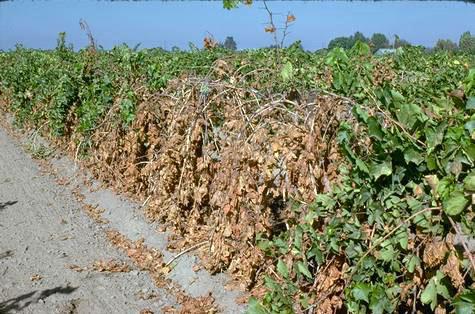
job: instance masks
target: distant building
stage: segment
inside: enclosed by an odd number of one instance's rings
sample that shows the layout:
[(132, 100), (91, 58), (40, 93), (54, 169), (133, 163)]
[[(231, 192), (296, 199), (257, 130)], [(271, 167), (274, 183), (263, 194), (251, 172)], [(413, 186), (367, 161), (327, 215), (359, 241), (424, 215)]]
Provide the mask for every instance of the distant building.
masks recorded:
[(391, 54), (395, 54), (397, 50), (398, 49), (388, 48), (380, 48), (382, 49), (378, 49), (375, 53), (375, 55), (380, 56)]

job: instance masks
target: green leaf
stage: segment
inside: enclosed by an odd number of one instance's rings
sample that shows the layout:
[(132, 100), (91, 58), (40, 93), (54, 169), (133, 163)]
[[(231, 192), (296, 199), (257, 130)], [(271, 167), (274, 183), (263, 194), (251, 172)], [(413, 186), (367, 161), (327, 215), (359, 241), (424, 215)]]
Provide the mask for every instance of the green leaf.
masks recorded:
[(437, 295), (441, 296), (448, 300), (450, 299), (450, 294), (443, 280), (445, 276), (441, 271), (437, 271), (436, 275), (430, 279), (429, 283), (424, 290), (421, 295), (421, 302), (425, 304), (430, 304), (432, 310), (434, 310), (437, 305)]
[(372, 289), (370, 285), (365, 283), (359, 283), (355, 285), (355, 286), (352, 290), (353, 297), (360, 302), (361, 300), (366, 302), (369, 303), (369, 295)]
[(307, 278), (312, 279), (312, 276), (308, 269), (306, 263), (305, 265), (303, 261), (298, 261), (297, 263), (297, 267), (298, 271), (307, 277)]
[(376, 163), (371, 165), (370, 168), (370, 173), (376, 181), (379, 177), (384, 176), (388, 176), (392, 174), (392, 165), (391, 161), (384, 161), (383, 163), (377, 164)]
[(417, 165), (419, 165), (424, 159), (419, 152), (418, 152), (413, 148), (412, 147), (407, 149), (404, 152), (404, 156), (406, 163), (410, 163), (411, 162)]
[(398, 235), (399, 241), (399, 243), (402, 249), (407, 250), (408, 246), (408, 235), (406, 231), (404, 230)]
[(317, 243), (315, 243), (312, 245), (312, 249), (307, 253), (307, 258), (311, 259), (309, 258), (315, 257), (315, 259), (318, 264), (322, 264), (324, 262), (324, 258), (323, 254), (319, 248)]
[(399, 92), (395, 90), (391, 90), (391, 95), (394, 102), (396, 102), (400, 103), (404, 101), (405, 99), (403, 95)]
[(475, 289), (470, 289), (465, 291), (456, 298), (455, 299), (453, 303), (455, 307), (455, 313), (458, 314), (471, 314), (475, 313)]
[(270, 241), (266, 239), (258, 239), (257, 242), (257, 247), (264, 251), (266, 251), (273, 247), (273, 243)]
[(429, 149), (432, 149), (441, 144), (443, 140), (445, 131), (447, 124), (443, 122), (435, 128), (427, 128), (425, 131), (426, 141)]
[(475, 171), (472, 171), (471, 173), (467, 175), (467, 176), (464, 180), (464, 189), (467, 191), (475, 192)]
[(358, 105), (356, 105), (353, 110), (356, 117), (360, 120), (365, 123), (367, 123), (369, 115), (368, 115), (367, 111), (362, 108)]
[(370, 117), (367, 122), (368, 126), (368, 134), (373, 137), (379, 140), (382, 140), (383, 138), (383, 132), (380, 124), (376, 118), (374, 117)]
[(451, 299), (450, 298), (450, 294), (448, 290), (448, 289), (445, 284), (443, 284), (439, 279), (436, 283), (436, 286), (437, 294), (443, 297), (447, 300)]
[(475, 120), (472, 120), (465, 123), (464, 128), (468, 131), (470, 135), (472, 135), (475, 129)]
[(445, 177), (439, 181), (437, 185), (436, 191), (439, 197), (443, 199), (446, 199), (451, 192), (453, 191), (454, 187), (453, 182), (453, 178), (449, 177)]
[(445, 298), (446, 299), (450, 299), (450, 294), (447, 288), (444, 283), (445, 274), (442, 271), (438, 270), (437, 270), (435, 278), (433, 278), (436, 285), (437, 294)]
[(380, 259), (385, 261), (387, 262), (391, 261), (394, 257), (395, 256), (395, 252), (393, 247), (394, 246), (390, 245), (388, 247), (381, 250), (379, 255)]
[(368, 173), (370, 172), (367, 166), (361, 159), (357, 158), (356, 158), (355, 162), (359, 170), (363, 172)]
[(223, 8), (224, 8), (229, 10), (237, 7), (239, 3), (239, 0), (223, 0)]
[(247, 310), (246, 308), (246, 313), (249, 314), (267, 314), (269, 313), (259, 302), (255, 297), (251, 297), (249, 300)]
[(285, 263), (281, 260), (279, 260), (277, 264), (277, 269), (278, 273), (284, 277), (284, 278), (288, 278), (289, 274), (288, 269)]
[(293, 79), (293, 72), (294, 72), (292, 63), (288, 62), (283, 66), (283, 67), (281, 71), (281, 75), (284, 82), (287, 82)]
[(413, 212), (420, 211), (422, 208), (422, 203), (414, 198), (408, 198), (407, 201), (407, 203), (410, 209), (412, 209)]
[(414, 255), (412, 255), (409, 260), (408, 264), (407, 265), (408, 270), (410, 273), (414, 273), (415, 268), (419, 266), (420, 266), (420, 258), (418, 256)]
[(472, 288), (472, 289), (465, 290), (458, 298), (459, 299), (473, 304), (474, 306), (475, 304), (475, 289)]
[(450, 216), (454, 216), (458, 215), (468, 206), (469, 202), (465, 196), (463, 192), (457, 191), (455, 191), (451, 193), (447, 199), (443, 201), (443, 209), (446, 214)]
[(437, 304), (437, 290), (434, 278), (432, 278), (424, 290), (421, 295), (421, 302), (425, 304), (430, 304), (432, 310), (434, 310)]
[(427, 116), (423, 113), (421, 108), (418, 105), (414, 104), (402, 104), (396, 114), (398, 121), (402, 123), (410, 129), (412, 129), (418, 120), (419, 121), (423, 121), (427, 120)]
[(336, 203), (336, 201), (332, 198), (326, 194), (318, 194), (315, 199), (316, 202), (320, 203), (323, 207), (328, 208), (329, 208), (333, 207)]
[(303, 229), (299, 226), (297, 226), (295, 230), (294, 241), (294, 247), (297, 251), (299, 253), (301, 252), (302, 242), (303, 233)]
[(390, 303), (384, 290), (382, 287), (377, 286), (373, 288), (371, 295), (369, 307), (371, 310), (373, 314), (381, 314), (385, 312), (385, 311), (390, 313), (391, 312), (391, 308)]
[(475, 109), (475, 96), (471, 96), (473, 97), (469, 97), (466, 104), (466, 108), (467, 110), (471, 110)]
[(457, 301), (459, 302), (454, 302), (455, 308), (455, 313), (458, 314), (471, 314), (475, 313), (475, 306), (474, 304), (462, 301)]
[(463, 150), (467, 157), (471, 159), (469, 160), (475, 161), (475, 144), (471, 143), (464, 143), (463, 148)]

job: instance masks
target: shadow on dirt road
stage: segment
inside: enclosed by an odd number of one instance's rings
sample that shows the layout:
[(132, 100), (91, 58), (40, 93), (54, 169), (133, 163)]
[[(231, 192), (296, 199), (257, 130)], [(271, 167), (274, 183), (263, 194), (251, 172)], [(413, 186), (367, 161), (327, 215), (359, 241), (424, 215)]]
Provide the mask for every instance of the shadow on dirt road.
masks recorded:
[(0, 211), (4, 209), (9, 206), (11, 206), (17, 203), (19, 201), (10, 201), (6, 202), (0, 202)]
[(10, 250), (6, 250), (8, 251), (2, 252), (0, 254), (0, 259), (2, 259), (13, 256), (14, 254), (14, 252)]
[(30, 304), (40, 302), (38, 301), (43, 300), (54, 294), (69, 294), (75, 291), (77, 288), (68, 286), (64, 287), (58, 286), (59, 287), (44, 290), (40, 292), (36, 291), (30, 292), (8, 300), (0, 302), (0, 314), (6, 314), (16, 312), (21, 310), (29, 306)]

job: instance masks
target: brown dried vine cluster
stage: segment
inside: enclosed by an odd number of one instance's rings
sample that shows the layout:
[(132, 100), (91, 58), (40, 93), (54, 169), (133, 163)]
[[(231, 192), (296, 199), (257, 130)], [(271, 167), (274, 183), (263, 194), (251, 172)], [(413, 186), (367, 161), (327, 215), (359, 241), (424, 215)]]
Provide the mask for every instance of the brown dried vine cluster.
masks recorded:
[[(126, 129), (117, 126), (119, 107), (113, 106), (90, 139), (91, 147), (86, 162), (96, 177), (118, 190), (129, 194), (144, 202), (144, 210), (149, 218), (163, 223), (184, 238), (174, 244), (175, 249), (185, 248), (207, 239), (210, 244), (200, 250), (206, 269), (216, 272), (228, 269), (243, 284), (242, 288), (251, 288), (258, 280), (256, 276), (265, 262), (263, 254), (252, 245), (257, 234), (269, 235), (284, 229), (289, 200), (305, 203), (312, 200), (316, 194), (329, 189), (330, 183), (338, 178), (338, 155), (335, 134), (340, 121), (350, 116), (349, 102), (336, 96), (320, 94), (296, 102), (277, 96), (264, 96), (250, 89), (240, 88), (218, 81), (190, 78), (172, 83), (164, 93), (149, 93), (143, 90), (135, 121)], [(69, 142), (71, 151), (77, 152), (82, 139), (73, 136)]]
[(393, 82), (396, 78), (396, 75), (393, 69), (394, 65), (394, 61), (392, 59), (386, 60), (380, 60), (376, 59), (375, 61), (374, 59), (374, 66), (372, 75), (373, 79), (373, 84), (376, 86), (381, 86), (385, 83), (389, 82)]
[[(247, 88), (221, 80), (200, 79), (193, 77), (183, 77), (170, 83), (165, 91), (153, 93), (144, 88), (144, 82), (136, 82), (138, 105), (134, 121), (126, 128), (119, 126), (120, 99), (116, 99), (112, 107), (88, 138), (75, 131), (76, 119), (73, 111), (70, 115), (65, 137), (55, 140), (66, 146), (77, 161), (86, 142), (90, 145), (82, 162), (105, 184), (142, 202), (147, 216), (152, 220), (162, 222), (179, 238), (172, 244), (175, 249), (182, 249), (207, 240), (209, 244), (198, 249), (206, 268), (214, 273), (228, 269), (244, 290), (255, 287), (265, 272), (266, 264), (272, 264), (253, 243), (257, 233), (268, 236), (286, 229), (285, 221), (290, 212), (290, 201), (304, 204), (313, 200), (316, 194), (329, 190), (330, 184), (338, 179), (339, 156), (335, 136), (340, 122), (351, 117), (351, 104), (347, 99), (330, 94), (319, 93), (286, 99), (283, 95), (263, 94), (251, 88)], [(222, 62), (217, 62), (214, 75), (218, 77), (230, 75)], [(229, 81), (240, 81), (232, 77)]]

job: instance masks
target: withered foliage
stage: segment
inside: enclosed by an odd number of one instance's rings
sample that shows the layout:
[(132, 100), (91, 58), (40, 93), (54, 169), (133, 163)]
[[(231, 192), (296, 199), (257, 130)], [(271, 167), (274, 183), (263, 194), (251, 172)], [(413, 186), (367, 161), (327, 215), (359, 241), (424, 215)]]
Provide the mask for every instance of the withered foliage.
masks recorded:
[(87, 215), (97, 223), (103, 224), (107, 224), (108, 222), (108, 220), (102, 217), (102, 213), (103, 214), (105, 210), (104, 209), (97, 206), (95, 206), (84, 204), (83, 207)]
[[(331, 182), (338, 182), (340, 158), (335, 138), (340, 121), (351, 119), (351, 102), (346, 98), (327, 93), (296, 94), (291, 97), (258, 91), (241, 83), (247, 78), (234, 76), (227, 62), (218, 60), (212, 76), (219, 80), (201, 79), (190, 76), (171, 81), (164, 91), (152, 93), (145, 88), (143, 82), (137, 81), (134, 88), (138, 103), (135, 118), (126, 128), (120, 122), (120, 99), (115, 99), (113, 105), (90, 135), (85, 135), (76, 131), (78, 121), (74, 110), (69, 113), (64, 136), (54, 141), (66, 148), (77, 161), (88, 167), (95, 177), (106, 185), (143, 203), (147, 218), (165, 224), (169, 230), (180, 237), (173, 245), (178, 251), (207, 240), (210, 244), (199, 250), (205, 268), (213, 272), (228, 270), (244, 289), (251, 289), (259, 283), (272, 263), (254, 244), (257, 233), (269, 237), (285, 230), (287, 219), (291, 216), (290, 204), (296, 202), (304, 204), (313, 200), (316, 194), (329, 191)], [(111, 232), (108, 236), (143, 268), (161, 278), (162, 261), (159, 252), (144, 251), (142, 243), (132, 243)], [(90, 209), (93, 218), (100, 214)], [(87, 153), (80, 158), (81, 153), (87, 146)]]
[[(255, 284), (257, 270), (265, 263), (263, 254), (252, 245), (257, 233), (269, 236), (285, 228), (289, 199), (305, 203), (312, 200), (316, 194), (328, 190), (331, 182), (338, 179), (338, 155), (335, 134), (340, 121), (349, 118), (350, 107), (347, 101), (336, 96), (322, 94), (293, 101), (280, 97), (274, 98), (216, 81), (206, 81), (190, 78), (179, 83), (172, 84), (165, 93), (150, 94), (144, 93), (134, 121), (128, 128), (117, 127), (117, 107), (111, 109), (106, 118), (90, 139), (92, 146), (87, 163), (95, 176), (120, 191), (125, 192), (145, 202), (145, 212), (149, 218), (167, 224), (170, 229), (183, 236), (182, 247), (210, 239), (209, 249), (201, 252), (206, 269), (216, 272), (228, 269), (248, 288)], [(78, 148), (72, 144), (72, 152)]]
[(211, 37), (205, 37), (203, 40), (203, 47), (206, 49), (212, 49), (217, 47), (218, 45), (217, 41), (213, 38)]
[(459, 289), (460, 291), (463, 287), (464, 285), (464, 279), (461, 273), (460, 268), (461, 264), (459, 259), (458, 259), (456, 254), (453, 250), (447, 259), (446, 263), (442, 269), (445, 274), (449, 277), (455, 288)]
[(81, 267), (77, 265), (69, 265), (68, 268), (74, 271), (79, 272), (87, 271), (106, 272), (112, 273), (127, 272), (131, 270), (127, 263), (114, 260), (99, 260), (94, 262), (91, 266)]
[(130, 267), (125, 262), (121, 262), (113, 260), (106, 261), (102, 260), (98, 260), (100, 261), (95, 261), (92, 266), (92, 270), (99, 272), (128, 272), (130, 271)]
[(144, 243), (144, 239), (140, 239), (134, 242), (128, 239), (117, 231), (113, 230), (109, 230), (106, 234), (109, 240), (112, 244), (125, 252), (128, 256), (141, 270), (148, 271), (155, 282), (157, 286), (162, 286), (163, 277), (162, 264), (163, 266), (162, 258), (162, 254), (158, 251), (152, 248), (148, 248)]
[(388, 60), (375, 60), (374, 62), (373, 73), (372, 78), (373, 76), (373, 84), (376, 86), (381, 86), (385, 83), (389, 83), (393, 82), (396, 78), (396, 75), (394, 70), (393, 69), (394, 65), (394, 61), (392, 59)]
[(143, 239), (134, 242), (130, 240), (116, 230), (110, 230), (106, 233), (109, 240), (112, 244), (125, 252), (140, 269), (148, 272), (154, 281), (155, 285), (163, 288), (176, 297), (180, 307), (179, 309), (171, 307), (165, 309), (164, 313), (180, 313), (185, 314), (190, 313), (217, 313), (217, 308), (214, 303), (214, 299), (211, 295), (195, 298), (188, 295), (175, 283), (165, 277), (169, 270), (162, 261), (161, 253), (144, 245)]
[(445, 241), (440, 241), (434, 240), (426, 245), (423, 254), (423, 262), (429, 267), (434, 267), (439, 265), (442, 264), (445, 258), (448, 251), (447, 245), (446, 245)]
[(182, 306), (178, 309), (171, 307), (167, 307), (163, 309), (163, 313), (176, 314), (210, 314), (219, 313), (214, 303), (214, 299), (211, 295), (202, 297), (194, 298), (188, 296), (184, 294), (177, 294), (177, 301)]

